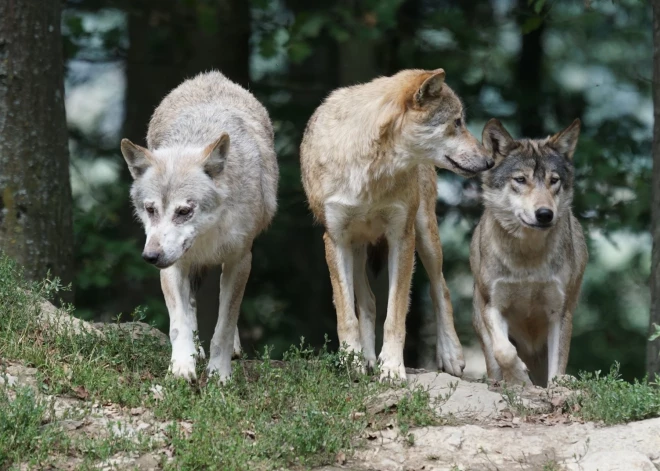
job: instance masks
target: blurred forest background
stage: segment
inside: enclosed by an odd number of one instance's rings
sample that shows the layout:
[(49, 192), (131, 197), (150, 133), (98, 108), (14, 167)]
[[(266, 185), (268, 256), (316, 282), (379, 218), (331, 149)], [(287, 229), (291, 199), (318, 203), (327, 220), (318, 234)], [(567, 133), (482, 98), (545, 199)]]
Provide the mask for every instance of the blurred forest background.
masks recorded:
[[(587, 234), (591, 256), (575, 321), (569, 371), (607, 369), (616, 359), (625, 378), (643, 377), (649, 324), (652, 237), (650, 233), (653, 118), (652, 81), (653, 32), (651, 3), (639, 0), (251, 0), (68, 0), (61, 3), (61, 35), (50, 42), (64, 41), (62, 57), (72, 196), (73, 241), (65, 227), (54, 243), (72, 247), (73, 264), (54, 264), (51, 270), (73, 284), (77, 313), (84, 318), (109, 321), (142, 305), (146, 320), (167, 331), (168, 321), (156, 269), (140, 259), (145, 236), (128, 203), (130, 177), (118, 147), (122, 136), (144, 145), (149, 116), (163, 97), (187, 77), (215, 68), (254, 93), (265, 104), (273, 120), (280, 168), (279, 211), (271, 228), (257, 239), (239, 325), (243, 344), (248, 354), (272, 344), (276, 356), (302, 336), (313, 345), (321, 346), (327, 333), (336, 348), (336, 323), (320, 228), (314, 225), (300, 182), (298, 147), (307, 119), (331, 90), (409, 68), (446, 69), (447, 81), (466, 103), (468, 128), (478, 137), (487, 119), (497, 116), (515, 137), (541, 137), (556, 132), (578, 117), (584, 122), (576, 156), (577, 175), (574, 209)], [(445, 257), (445, 277), (449, 282), (459, 335), (465, 346), (476, 345), (471, 325), (472, 280), (468, 262), (469, 238), (480, 214), (478, 181), (465, 180), (448, 172), (439, 172), (437, 213)], [(433, 366), (435, 329), (425, 270), (419, 265), (414, 277), (406, 350), (406, 366)], [(219, 272), (206, 279), (199, 296), (200, 336), (208, 342), (215, 322)], [(387, 286), (386, 273), (374, 280), (381, 326)], [(9, 4), (43, 4), (35, 0), (0, 0), (7, 14)], [(68, 184), (51, 172), (43, 176), (63, 188)], [(0, 97), (3, 77), (3, 43), (0, 36)]]

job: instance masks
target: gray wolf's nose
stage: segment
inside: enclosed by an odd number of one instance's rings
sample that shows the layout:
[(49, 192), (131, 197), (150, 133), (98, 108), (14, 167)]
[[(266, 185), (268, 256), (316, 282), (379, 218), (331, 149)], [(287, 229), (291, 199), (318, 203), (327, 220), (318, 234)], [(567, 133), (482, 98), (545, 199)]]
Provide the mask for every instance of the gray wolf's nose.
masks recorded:
[(486, 165), (487, 165), (487, 169), (490, 169), (494, 167), (495, 163), (496, 162), (492, 159), (488, 159)]
[(552, 210), (548, 208), (540, 208), (534, 212), (537, 220), (540, 224), (548, 224), (553, 221), (554, 214)]
[(142, 253), (142, 258), (147, 262), (152, 264), (156, 264), (159, 258), (160, 254), (157, 252), (148, 252), (146, 251)]

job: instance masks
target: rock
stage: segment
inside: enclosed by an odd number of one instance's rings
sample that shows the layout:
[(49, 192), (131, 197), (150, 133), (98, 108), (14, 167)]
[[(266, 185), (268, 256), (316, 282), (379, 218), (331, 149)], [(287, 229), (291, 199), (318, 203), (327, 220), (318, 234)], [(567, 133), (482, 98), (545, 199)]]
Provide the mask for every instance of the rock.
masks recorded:
[(600, 451), (602, 452), (593, 453), (576, 464), (569, 466), (568, 470), (593, 471), (656, 471), (656, 467), (647, 456), (639, 452), (633, 451)]
[(11, 387), (16, 385), (18, 381), (18, 377), (11, 375), (7, 373), (0, 373), (0, 386), (7, 386)]

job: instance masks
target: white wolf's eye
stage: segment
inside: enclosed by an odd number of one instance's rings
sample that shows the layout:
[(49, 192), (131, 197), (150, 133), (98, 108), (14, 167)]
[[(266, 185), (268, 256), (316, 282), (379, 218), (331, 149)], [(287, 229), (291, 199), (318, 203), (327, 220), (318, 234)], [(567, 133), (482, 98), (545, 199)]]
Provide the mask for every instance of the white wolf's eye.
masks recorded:
[(191, 212), (191, 208), (187, 207), (182, 207), (177, 210), (177, 215), (182, 216), (186, 216), (190, 214)]
[(518, 177), (514, 177), (513, 179), (518, 183), (523, 184), (526, 182), (526, 178), (522, 176)]
[(146, 205), (145, 208), (145, 209), (149, 215), (150, 213), (151, 215), (155, 213), (155, 209), (154, 206), (150, 205)]

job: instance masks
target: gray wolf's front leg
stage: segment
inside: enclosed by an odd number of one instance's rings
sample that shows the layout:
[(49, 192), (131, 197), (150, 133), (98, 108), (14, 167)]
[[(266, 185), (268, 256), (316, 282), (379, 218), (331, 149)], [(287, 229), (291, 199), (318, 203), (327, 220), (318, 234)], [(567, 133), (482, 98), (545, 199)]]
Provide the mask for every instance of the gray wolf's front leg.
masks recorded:
[(223, 264), (220, 282), (220, 292), (219, 313), (216, 328), (210, 344), (210, 358), (208, 368), (209, 374), (217, 374), (221, 382), (225, 382), (231, 377), (231, 359), (236, 345), (237, 333), (237, 323), (246, 284), (250, 274), (252, 255), (250, 251), (240, 258)]
[(171, 267), (160, 271), (161, 285), (168, 310), (170, 319), (170, 337), (172, 348), (172, 354), (170, 366), (170, 370), (173, 375), (191, 381), (196, 379), (195, 366), (198, 352), (195, 347), (194, 338), (194, 332), (197, 328), (195, 304), (187, 271), (176, 264)]
[(527, 367), (518, 355), (515, 347), (508, 338), (508, 323), (498, 308), (491, 306), (486, 306), (483, 313), (483, 320), (489, 336), (493, 350), (493, 354), (502, 372), (505, 381), (516, 384), (524, 384), (531, 385)]

